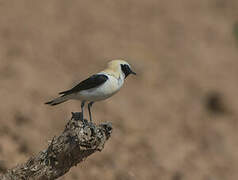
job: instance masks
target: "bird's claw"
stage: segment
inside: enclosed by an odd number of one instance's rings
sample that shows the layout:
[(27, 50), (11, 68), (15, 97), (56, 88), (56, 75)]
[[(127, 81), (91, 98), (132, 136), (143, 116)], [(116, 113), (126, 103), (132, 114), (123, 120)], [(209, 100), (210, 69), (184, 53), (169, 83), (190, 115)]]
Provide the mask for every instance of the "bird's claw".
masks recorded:
[(97, 129), (95, 125), (95, 124), (90, 121), (89, 120), (88, 125), (90, 128), (93, 134), (96, 134), (96, 129)]
[(75, 121), (80, 121), (78, 120), (82, 121), (84, 127), (89, 126), (92, 132), (92, 133), (96, 134), (96, 128), (95, 124), (91, 121), (87, 121), (86, 119), (83, 119), (83, 115), (82, 112), (72, 112), (72, 119), (77, 120)]

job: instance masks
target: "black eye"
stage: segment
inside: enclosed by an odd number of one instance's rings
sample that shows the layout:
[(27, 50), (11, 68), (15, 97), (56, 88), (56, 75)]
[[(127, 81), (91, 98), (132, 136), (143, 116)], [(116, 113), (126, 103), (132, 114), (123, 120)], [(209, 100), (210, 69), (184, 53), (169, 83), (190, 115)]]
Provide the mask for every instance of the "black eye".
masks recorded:
[(131, 72), (131, 71), (130, 67), (126, 64), (121, 64), (121, 68), (123, 73), (125, 74), (125, 79)]

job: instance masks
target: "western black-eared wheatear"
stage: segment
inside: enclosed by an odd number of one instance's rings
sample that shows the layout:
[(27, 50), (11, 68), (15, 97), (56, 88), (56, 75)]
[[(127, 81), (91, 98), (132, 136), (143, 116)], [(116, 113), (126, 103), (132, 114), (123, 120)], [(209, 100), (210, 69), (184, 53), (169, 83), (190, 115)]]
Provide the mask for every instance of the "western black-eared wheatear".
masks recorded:
[(73, 99), (80, 100), (81, 102), (81, 106), (82, 120), (83, 118), (83, 109), (86, 102), (90, 102), (88, 104), (88, 108), (90, 119), (90, 121), (92, 121), (91, 110), (91, 108), (94, 102), (106, 99), (117, 93), (124, 83), (125, 78), (129, 75), (132, 74), (136, 75), (136, 73), (131, 70), (131, 67), (126, 61), (122, 60), (113, 60), (108, 63), (107, 68), (100, 72), (91, 76), (85, 80), (81, 82), (71, 89), (64, 91), (59, 93), (61, 96), (52, 100), (52, 101), (47, 102), (44, 104), (48, 104), (52, 106), (62, 103), (68, 100)]

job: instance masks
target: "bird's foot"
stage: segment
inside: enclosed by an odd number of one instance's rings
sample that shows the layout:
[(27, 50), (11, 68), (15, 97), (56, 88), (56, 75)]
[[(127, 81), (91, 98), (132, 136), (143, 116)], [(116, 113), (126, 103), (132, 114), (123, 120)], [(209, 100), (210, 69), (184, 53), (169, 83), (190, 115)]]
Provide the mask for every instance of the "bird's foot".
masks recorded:
[(85, 119), (83, 119), (83, 115), (82, 112), (72, 112), (72, 119), (76, 120), (77, 121), (82, 121), (84, 127), (90, 127), (92, 133), (96, 134), (96, 129), (97, 131), (96, 125), (91, 121), (89, 121)]
[(96, 134), (96, 131), (97, 129), (95, 125), (92, 121), (89, 121), (87, 122), (90, 127), (91, 130), (93, 134)]

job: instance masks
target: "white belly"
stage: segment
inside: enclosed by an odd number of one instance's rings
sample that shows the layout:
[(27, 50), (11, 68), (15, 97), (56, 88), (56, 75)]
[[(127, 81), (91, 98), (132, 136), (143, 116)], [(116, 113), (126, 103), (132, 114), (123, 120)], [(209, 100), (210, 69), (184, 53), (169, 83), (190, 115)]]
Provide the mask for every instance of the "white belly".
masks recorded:
[(124, 82), (123, 78), (117, 79), (115, 77), (108, 75), (108, 80), (102, 85), (95, 88), (90, 89), (81, 91), (78, 93), (74, 95), (76, 96), (72, 98), (74, 99), (78, 99), (82, 101), (98, 101), (103, 100), (110, 97), (114, 94), (119, 91), (119, 90), (122, 86)]

